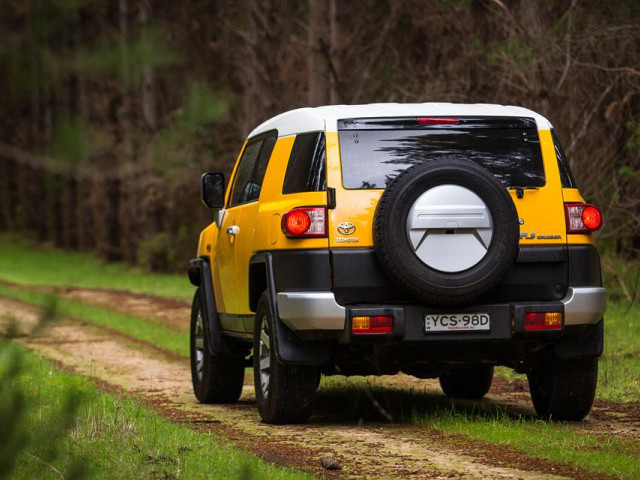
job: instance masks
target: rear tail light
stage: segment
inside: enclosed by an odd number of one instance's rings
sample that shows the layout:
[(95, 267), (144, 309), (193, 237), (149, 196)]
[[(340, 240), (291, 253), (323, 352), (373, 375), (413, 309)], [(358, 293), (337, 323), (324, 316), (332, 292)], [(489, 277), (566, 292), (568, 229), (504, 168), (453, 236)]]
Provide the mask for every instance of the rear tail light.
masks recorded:
[(416, 120), (419, 125), (457, 125), (459, 122), (459, 118), (455, 117), (418, 117)]
[(327, 237), (326, 227), (326, 207), (299, 207), (291, 210), (283, 215), (281, 226), (283, 233), (289, 238)]
[(385, 334), (392, 333), (393, 323), (393, 317), (385, 315), (386, 316), (356, 316), (352, 317), (352, 332), (355, 334)]
[(567, 233), (571, 234), (580, 233), (589, 233), (598, 230), (602, 225), (602, 214), (599, 208), (594, 205), (574, 203), (567, 203), (565, 206)]
[(524, 314), (524, 331), (551, 330), (558, 330), (562, 328), (562, 313), (558, 312), (535, 313), (532, 312)]

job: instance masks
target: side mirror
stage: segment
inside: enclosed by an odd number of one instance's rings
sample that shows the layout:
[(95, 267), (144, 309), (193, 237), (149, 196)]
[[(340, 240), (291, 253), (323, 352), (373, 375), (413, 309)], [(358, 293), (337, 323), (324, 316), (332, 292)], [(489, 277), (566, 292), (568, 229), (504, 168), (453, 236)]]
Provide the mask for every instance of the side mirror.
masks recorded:
[(201, 194), (203, 204), (209, 208), (214, 209), (220, 209), (224, 207), (225, 186), (224, 183), (224, 174), (220, 173), (205, 173), (202, 175)]

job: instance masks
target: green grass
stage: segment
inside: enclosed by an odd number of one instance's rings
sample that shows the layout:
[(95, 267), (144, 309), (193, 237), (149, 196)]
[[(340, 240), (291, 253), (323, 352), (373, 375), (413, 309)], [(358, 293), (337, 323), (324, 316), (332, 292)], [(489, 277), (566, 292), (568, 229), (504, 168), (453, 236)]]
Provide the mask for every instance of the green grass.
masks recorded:
[[(57, 313), (63, 316), (70, 316), (100, 326), (107, 327), (131, 337), (148, 342), (162, 349), (185, 357), (189, 357), (189, 340), (188, 333), (182, 333), (167, 329), (160, 325), (148, 322), (141, 318), (119, 313), (100, 307), (91, 306), (72, 300), (57, 298), (55, 302)], [(0, 284), (0, 295), (15, 298), (26, 302), (44, 307), (50, 305), (55, 295), (40, 292), (24, 290), (15, 290)]]
[[(134, 401), (99, 392), (91, 381), (58, 371), (45, 361), (0, 339), (0, 378), (6, 378), (7, 365), (15, 365), (18, 356), (19, 375), (8, 375), (9, 379), (0, 392), (0, 414), (6, 419), (12, 415), (15, 421), (9, 423), (21, 429), (14, 436), (0, 438), (0, 445), (10, 441), (12, 447), (16, 438), (25, 439), (24, 448), (18, 455), (12, 478), (19, 479), (57, 479), (61, 476), (54, 469), (71, 478), (80, 466), (86, 478), (106, 479), (125, 478), (201, 479), (220, 478), (245, 478), (301, 479), (312, 477), (292, 469), (277, 467), (263, 462), (250, 453), (236, 449), (213, 433), (196, 432), (184, 426), (169, 422)], [(79, 405), (70, 418), (67, 405), (70, 398), (79, 400)], [(27, 400), (17, 406), (6, 400), (15, 394)], [(15, 361), (6, 361), (11, 354)]]
[(640, 477), (640, 458), (637, 444), (631, 441), (623, 440), (610, 435), (595, 436), (578, 433), (570, 424), (560, 424), (509, 414), (506, 409), (497, 407), (495, 412), (470, 412), (466, 410), (458, 411), (454, 408), (432, 412), (426, 415), (416, 415), (413, 422), (430, 426), (448, 433), (462, 434), (470, 438), (496, 445), (504, 445), (522, 452), (528, 456), (541, 458), (554, 462), (565, 463), (594, 472), (610, 475), (618, 478), (633, 479)]
[[(640, 478), (640, 445), (636, 442), (611, 435), (603, 435), (581, 431), (581, 425), (540, 420), (527, 408), (505, 405), (499, 402), (452, 400), (437, 392), (428, 391), (419, 387), (410, 390), (397, 388), (383, 388), (362, 377), (343, 378), (339, 377), (323, 378), (316, 402), (316, 414), (342, 414), (346, 420), (383, 421), (387, 413), (397, 422), (407, 422), (432, 428), (453, 435), (464, 435), (472, 440), (469, 444), (474, 448), (483, 449), (475, 440), (494, 445), (503, 445), (520, 452), (526, 457), (539, 458), (558, 463), (564, 463), (593, 472), (631, 479)], [(418, 435), (424, 435), (424, 441), (428, 442), (432, 438), (427, 430)], [(375, 398), (380, 408), (370, 399)]]
[(0, 280), (23, 284), (116, 289), (186, 300), (191, 300), (195, 288), (189, 283), (186, 273), (186, 264), (184, 274), (157, 274), (148, 272), (119, 263), (104, 263), (89, 253), (68, 252), (31, 244), (21, 237), (11, 234), (1, 233), (0, 238)]
[(640, 402), (640, 308), (636, 306), (630, 308), (623, 305), (610, 305), (605, 316), (605, 346), (604, 353), (600, 361), (599, 372), (599, 382), (597, 394), (598, 399), (622, 402)]

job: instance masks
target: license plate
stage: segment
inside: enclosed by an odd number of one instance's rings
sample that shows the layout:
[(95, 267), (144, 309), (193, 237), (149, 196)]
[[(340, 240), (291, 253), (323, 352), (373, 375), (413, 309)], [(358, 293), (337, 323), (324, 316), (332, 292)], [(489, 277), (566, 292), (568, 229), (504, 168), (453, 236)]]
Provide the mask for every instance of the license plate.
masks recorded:
[(490, 314), (486, 313), (456, 313), (454, 314), (429, 314), (425, 315), (425, 333), (440, 332), (469, 331), (490, 331)]

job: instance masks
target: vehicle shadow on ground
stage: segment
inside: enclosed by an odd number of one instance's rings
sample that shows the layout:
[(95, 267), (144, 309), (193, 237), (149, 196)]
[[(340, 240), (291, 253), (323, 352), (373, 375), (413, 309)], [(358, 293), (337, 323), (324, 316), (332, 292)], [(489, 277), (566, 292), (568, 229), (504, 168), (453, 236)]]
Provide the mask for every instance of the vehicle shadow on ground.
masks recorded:
[(354, 386), (352, 387), (324, 387), (318, 391), (315, 402), (314, 414), (311, 420), (311, 424), (342, 424), (346, 425), (368, 423), (408, 423), (427, 422), (449, 417), (462, 417), (468, 420), (493, 421), (497, 419), (509, 419), (521, 421), (535, 421), (539, 419), (531, 408), (525, 406), (509, 404), (488, 399), (476, 400), (453, 400), (440, 393), (392, 388)]

